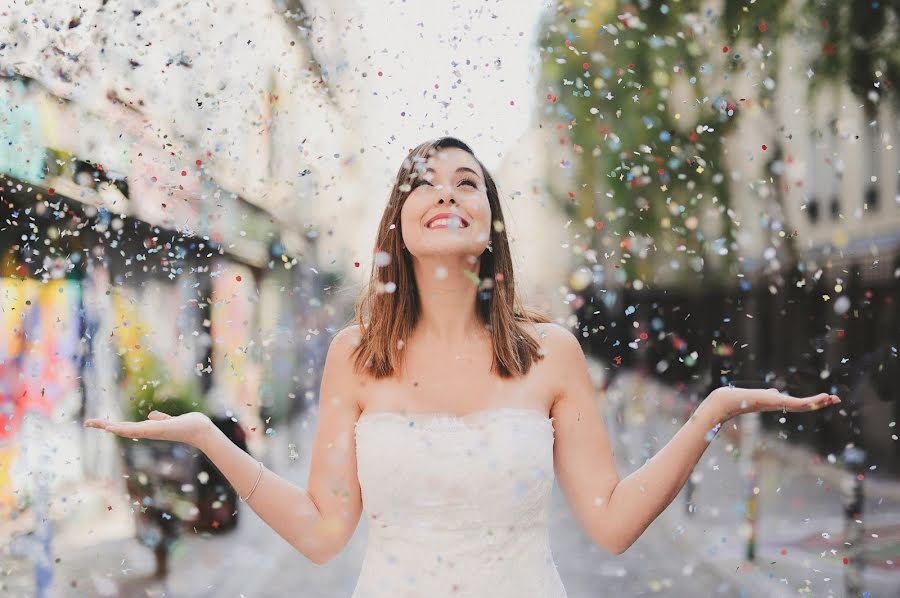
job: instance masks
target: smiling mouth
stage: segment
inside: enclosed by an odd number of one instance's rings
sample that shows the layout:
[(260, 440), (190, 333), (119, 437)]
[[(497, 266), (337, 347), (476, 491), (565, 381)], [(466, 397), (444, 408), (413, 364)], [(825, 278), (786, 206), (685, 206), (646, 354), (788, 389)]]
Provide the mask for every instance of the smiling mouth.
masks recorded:
[(447, 229), (449, 228), (460, 229), (469, 227), (459, 218), (441, 218), (433, 221), (426, 227), (429, 229)]

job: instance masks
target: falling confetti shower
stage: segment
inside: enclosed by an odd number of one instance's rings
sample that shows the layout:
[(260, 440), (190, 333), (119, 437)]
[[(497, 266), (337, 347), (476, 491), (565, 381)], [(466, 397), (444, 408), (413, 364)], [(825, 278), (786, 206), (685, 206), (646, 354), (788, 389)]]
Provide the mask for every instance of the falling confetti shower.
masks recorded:
[[(398, 166), (412, 146), (448, 134), (468, 142), (496, 180), (503, 216), (484, 220), (494, 239), (507, 235), (515, 279), (466, 267), (461, 278), (481, 302), (513, 289), (525, 304), (545, 309), (581, 343), (621, 479), (665, 448), (712, 390), (725, 386), (776, 390), (789, 396), (838, 395), (842, 402), (798, 412), (747, 413), (703, 431), (708, 447), (673, 501), (626, 552), (616, 556), (592, 541), (545, 465), (524, 468), (492, 454), (487, 439), (470, 446), (459, 476), (428, 478), (394, 442), (442, 425), (474, 439), (476, 424), (448, 419), (397, 430), (372, 463), (360, 451), (358, 475), (384, 466), (394, 509), (408, 501), (415, 483), (440, 500), (495, 498), (496, 518), (523, 511), (550, 479), (557, 485), (548, 513), (556, 566), (569, 594), (757, 595), (894, 595), (900, 585), (900, 472), (898, 468), (900, 245), (898, 44), (896, 3), (753, 0), (726, 2), (619, 0), (455, 2), (281, 0), (202, 2), (107, 0), (66, 2), (12, 0), (0, 9), (0, 308), (7, 332), (0, 344), (0, 530), (4, 535), (0, 588), (12, 595), (287, 595), (301, 587), (325, 595), (352, 595), (367, 546), (367, 526), (390, 526), (390, 512), (366, 513), (339, 558), (319, 566), (279, 539), (210, 462), (182, 443), (125, 440), (80, 427), (84, 419), (139, 420), (151, 411), (207, 413), (232, 442), (297, 488), (307, 488), (321, 405), (326, 357), (336, 331), (350, 318), (367, 275), (406, 263), (393, 244), (374, 243)], [(353, 449), (349, 432), (322, 443), (332, 462)], [(467, 484), (506, 467), (509, 475), (476, 495)], [(389, 302), (407, 287), (398, 277), (377, 286)], [(504, 544), (500, 526), (484, 533), (483, 548)], [(437, 281), (453, 280), (453, 269), (442, 263), (432, 272)], [(606, 509), (608, 499), (593, 492), (585, 504)], [(427, 578), (413, 578), (407, 589), (425, 591)], [(451, 379), (416, 388), (454, 389)], [(397, 222), (386, 238), (406, 241)], [(496, 241), (485, 256), (506, 259)], [(378, 504), (373, 485), (363, 503)]]

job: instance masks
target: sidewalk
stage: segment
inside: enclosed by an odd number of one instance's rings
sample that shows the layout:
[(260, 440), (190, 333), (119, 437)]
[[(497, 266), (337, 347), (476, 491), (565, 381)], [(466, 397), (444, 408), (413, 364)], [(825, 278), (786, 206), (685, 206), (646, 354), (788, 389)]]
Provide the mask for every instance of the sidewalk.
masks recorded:
[[(135, 517), (123, 481), (82, 481), (68, 490), (61, 488), (52, 499), (50, 512), (52, 525), (51, 549), (53, 557), (52, 577), (49, 596), (152, 596), (185, 595), (166, 591), (167, 582), (162, 583), (152, 578), (156, 565), (152, 551), (136, 540)], [(35, 596), (35, 567), (31, 553), (38, 548), (34, 533), (28, 533), (36, 529), (35, 508), (31, 507), (16, 519), (0, 522), (0, 538), (10, 538), (8, 543), (4, 539), (0, 559), (4, 564), (0, 574), (0, 596), (22, 598)], [(219, 535), (198, 534), (193, 538), (187, 529), (173, 547), (170, 559), (171, 567), (175, 568), (187, 542), (203, 542), (205, 537), (230, 538), (242, 535), (237, 530)], [(248, 513), (238, 514), (246, 519)]]
[[(621, 588), (615, 595), (633, 595), (640, 586), (672, 595), (757, 597), (806, 596), (844, 596), (843, 513), (838, 485), (842, 472), (806, 449), (772, 437), (765, 442), (759, 475), (757, 557), (755, 565), (744, 562), (745, 539), (742, 535), (746, 485), (738, 464), (740, 418), (726, 424), (704, 453), (693, 474), (695, 513), (687, 515), (684, 489), (630, 550), (617, 558), (591, 551), (569, 520), (555, 519), (558, 556), (571, 596), (594, 596), (593, 588)], [(53, 539), (54, 572), (51, 596), (82, 597), (125, 596), (197, 598), (225, 596), (263, 598), (299, 595), (309, 598), (349, 596), (358, 575), (367, 532), (365, 518), (342, 553), (326, 565), (316, 565), (303, 558), (242, 503), (237, 529), (218, 535), (186, 533), (174, 546), (169, 577), (162, 582), (151, 577), (155, 565), (151, 551), (134, 540), (133, 516), (123, 487), (90, 484), (57, 498), (54, 518), (57, 522)], [(601, 401), (623, 478), (661, 449), (681, 426), (682, 416), (663, 412), (679, 405), (675, 392), (654, 382), (626, 374), (618, 378)], [(866, 479), (864, 515), (868, 545), (863, 581), (870, 598), (897, 597), (900, 586), (900, 500), (895, 481)], [(290, 428), (276, 428), (270, 454), (258, 455), (270, 469), (294, 483), (305, 485), (314, 421), (299, 417)], [(26, 558), (10, 558), (6, 541), (0, 543), (0, 597), (34, 597), (34, 567)], [(651, 576), (676, 584), (676, 590), (657, 589)], [(624, 427), (620, 427), (615, 416), (616, 406), (623, 405)], [(0, 522), (0, 537), (11, 529)], [(707, 567), (716, 575), (700, 577)], [(648, 550), (658, 538), (660, 550)], [(557, 514), (571, 516), (564, 508)]]
[[(357, 575), (367, 529), (363, 523), (344, 552), (325, 565), (316, 565), (301, 556), (246, 505), (239, 504), (238, 525), (230, 531), (215, 534), (184, 531), (170, 552), (169, 573), (164, 580), (154, 579), (155, 562), (152, 551), (135, 540), (133, 516), (123, 484), (119, 487), (114, 485), (84, 484), (74, 490), (67, 503), (81, 505), (55, 520), (52, 545), (54, 564), (50, 597), (95, 598), (117, 596), (156, 598), (211, 598), (221, 596), (247, 597), (296, 595), (319, 597), (350, 594)], [(297, 454), (309, 455), (311, 435), (300, 430), (305, 425), (299, 417), (295, 422), (277, 427), (265, 454), (253, 454), (266, 464), (267, 468), (295, 484), (305, 485), (309, 465), (302, 459), (294, 461), (290, 451), (271, 450), (295, 442)], [(27, 542), (19, 535), (10, 549), (4, 545), (0, 554), (0, 596), (12, 598), (32, 598), (35, 594), (34, 564), (19, 553)], [(0, 535), (12, 530), (11, 526), (3, 528), (0, 521)]]
[[(48, 517), (52, 531), (51, 544), (55, 561), (53, 569), (58, 569), (70, 554), (77, 554), (91, 545), (134, 537), (134, 525), (127, 496), (120, 495), (114, 483), (97, 481), (82, 481), (75, 486), (63, 487), (51, 498)], [(0, 521), (0, 561), (4, 562), (0, 573), (0, 593), (5, 596), (30, 596), (34, 595), (35, 571), (34, 561), (27, 555), (44, 550), (34, 533), (38, 528), (36, 507), (32, 506), (14, 518)]]
[[(674, 537), (682, 537), (685, 550), (691, 551), (739, 587), (743, 596), (794, 596), (799, 593), (817, 596), (845, 596), (844, 575), (851, 567), (843, 559), (850, 556), (844, 543), (844, 517), (839, 485), (846, 472), (829, 464), (807, 448), (785, 442), (770, 433), (761, 434), (757, 503), (756, 563), (744, 561), (746, 546), (745, 524), (747, 482), (738, 463), (741, 416), (725, 424), (705, 452), (691, 476), (696, 485), (693, 498), (695, 512), (688, 515), (686, 505), (687, 492), (684, 488), (654, 524), (664, 525)], [(669, 410), (682, 407), (675, 390), (628, 372), (616, 378), (605, 396), (604, 414), (614, 434), (621, 475), (625, 476), (659, 451), (684, 423), (684, 414)], [(900, 480), (866, 478), (864, 489), (865, 552), (863, 556), (863, 588), (871, 598), (900, 595)], [(620, 427), (614, 415), (617, 407), (624, 416), (624, 427)]]

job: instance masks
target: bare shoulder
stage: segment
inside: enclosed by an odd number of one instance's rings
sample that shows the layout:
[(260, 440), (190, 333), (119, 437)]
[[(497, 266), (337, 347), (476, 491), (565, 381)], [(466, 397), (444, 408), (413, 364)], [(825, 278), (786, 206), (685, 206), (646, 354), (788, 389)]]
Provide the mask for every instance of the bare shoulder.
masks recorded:
[(353, 366), (353, 350), (359, 343), (361, 336), (361, 329), (359, 325), (355, 324), (340, 328), (331, 339), (325, 360), (325, 367), (329, 380), (329, 386), (332, 386), (342, 394), (350, 394), (355, 397), (360, 386), (360, 382)]
[(331, 343), (342, 351), (349, 351), (358, 344), (361, 338), (362, 328), (357, 324), (351, 324), (339, 329), (333, 337)]
[(546, 323), (537, 323), (533, 324), (538, 332), (538, 337), (543, 347), (550, 353), (563, 353), (567, 351), (571, 352), (576, 346), (580, 351), (580, 344), (575, 336), (570, 330), (555, 322), (550, 322)]
[(335, 369), (340, 369), (343, 374), (351, 375), (354, 369), (352, 366), (352, 357), (353, 351), (360, 342), (362, 335), (362, 328), (357, 324), (352, 324), (339, 329), (331, 339), (328, 351), (329, 358), (334, 362)]
[(569, 380), (572, 375), (577, 375), (577, 367), (584, 362), (585, 357), (579, 341), (572, 331), (555, 322), (534, 324), (538, 331), (537, 337), (544, 353), (545, 372), (552, 382), (553, 390), (554, 404), (563, 397), (565, 388), (564, 381)]
[(554, 374), (562, 375), (573, 366), (584, 360), (584, 354), (580, 342), (572, 331), (555, 322), (536, 324), (539, 333), (539, 341), (544, 351), (548, 367)]

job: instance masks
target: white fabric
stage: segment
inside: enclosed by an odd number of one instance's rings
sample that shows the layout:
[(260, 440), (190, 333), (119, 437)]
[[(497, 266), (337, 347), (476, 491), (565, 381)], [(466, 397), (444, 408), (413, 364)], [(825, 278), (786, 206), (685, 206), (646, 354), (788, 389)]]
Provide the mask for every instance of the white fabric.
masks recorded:
[(422, 597), (563, 598), (567, 597), (550, 550), (548, 522), (549, 504), (554, 480), (553, 457), (554, 432), (551, 419), (534, 409), (502, 408), (478, 411), (463, 417), (441, 414), (375, 412), (362, 414), (356, 425), (357, 464), (364, 511), (368, 524), (368, 543), (358, 581), (351, 598), (407, 598)]

